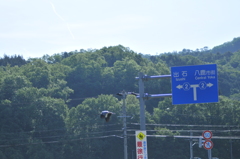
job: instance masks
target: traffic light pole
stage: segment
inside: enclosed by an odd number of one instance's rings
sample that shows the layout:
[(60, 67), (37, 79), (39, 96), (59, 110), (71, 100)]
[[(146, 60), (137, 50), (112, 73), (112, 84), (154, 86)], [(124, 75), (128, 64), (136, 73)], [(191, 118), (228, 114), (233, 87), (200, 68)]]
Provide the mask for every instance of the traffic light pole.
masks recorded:
[[(145, 107), (144, 100), (150, 99), (151, 98), (155, 98), (170, 97), (173, 95), (171, 94), (152, 94), (144, 93), (144, 81), (150, 80), (152, 79), (167, 78), (171, 77), (171, 75), (167, 75), (151, 76), (144, 75), (142, 72), (140, 72), (138, 77), (135, 78), (139, 80), (139, 95), (137, 95), (138, 100), (139, 98), (140, 106), (140, 129), (141, 131), (145, 131), (146, 130), (145, 117)], [(148, 158), (147, 153), (147, 146), (145, 150), (144, 149), (144, 154), (147, 155), (143, 158)], [(135, 93), (134, 94), (135, 96)]]
[(144, 81), (156, 79), (165, 78), (169, 78), (172, 76), (170, 75), (166, 75), (150, 76), (145, 75), (141, 72), (140, 71), (139, 75), (140, 76), (135, 78), (139, 80), (139, 95), (136, 97), (139, 98), (140, 104), (140, 130), (146, 130), (145, 121), (145, 104), (144, 100), (146, 99), (155, 98), (170, 97), (173, 95), (171, 94), (151, 94), (151, 95), (147, 93), (144, 93)]
[(145, 104), (144, 99), (144, 85), (143, 78), (141, 78), (145, 75), (141, 72), (139, 74), (139, 93), (140, 109), (140, 130), (146, 130), (145, 123), (145, 109), (144, 104), (145, 106), (144, 102)]

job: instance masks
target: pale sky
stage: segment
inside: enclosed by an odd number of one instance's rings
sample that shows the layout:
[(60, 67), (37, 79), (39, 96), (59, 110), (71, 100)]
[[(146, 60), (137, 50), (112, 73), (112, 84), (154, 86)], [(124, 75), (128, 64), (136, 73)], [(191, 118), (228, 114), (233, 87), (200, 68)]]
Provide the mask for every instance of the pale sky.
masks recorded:
[(240, 37), (240, 0), (50, 0), (0, 0), (0, 18), (1, 22), (0, 29), (0, 58), (4, 55), (21, 55), (27, 59), (31, 57), (41, 57), (46, 54), (51, 55), (58, 53), (84, 49), (101, 49), (102, 47), (109, 46), (123, 45), (138, 53), (155, 55), (166, 52), (180, 51), (184, 48), (194, 50), (207, 46), (211, 48), (229, 41), (236, 37)]

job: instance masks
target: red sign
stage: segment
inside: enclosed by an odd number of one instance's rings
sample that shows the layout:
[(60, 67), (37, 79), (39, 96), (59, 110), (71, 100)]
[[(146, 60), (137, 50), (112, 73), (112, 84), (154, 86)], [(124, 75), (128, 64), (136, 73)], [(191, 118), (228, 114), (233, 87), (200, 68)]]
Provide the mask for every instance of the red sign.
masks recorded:
[(209, 140), (206, 140), (203, 145), (203, 147), (207, 150), (209, 150), (213, 148), (213, 142)]
[(208, 130), (204, 131), (202, 135), (204, 139), (209, 140), (212, 138), (212, 132)]

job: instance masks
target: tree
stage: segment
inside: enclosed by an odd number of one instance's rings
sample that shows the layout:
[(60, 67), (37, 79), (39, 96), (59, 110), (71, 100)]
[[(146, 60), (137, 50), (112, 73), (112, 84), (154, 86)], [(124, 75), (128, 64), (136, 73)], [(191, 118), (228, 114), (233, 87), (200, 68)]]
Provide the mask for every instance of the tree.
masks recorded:
[[(70, 109), (68, 117), (66, 121), (67, 123), (68, 131), (73, 133), (75, 135), (75, 139), (79, 139), (82, 144), (77, 146), (79, 147), (81, 152), (81, 157), (86, 156), (86, 154), (91, 155), (87, 158), (103, 158), (103, 156), (112, 156), (115, 154), (119, 153), (117, 147), (114, 148), (114, 151), (108, 151), (110, 152), (105, 151), (108, 147), (112, 147), (111, 144), (114, 140), (110, 139), (112, 138), (101, 139), (101, 136), (107, 136), (114, 133), (114, 129), (118, 127), (118, 121), (117, 116), (119, 116), (120, 105), (119, 104), (117, 98), (110, 95), (101, 95), (97, 98), (91, 98), (84, 100), (82, 104), (78, 105), (75, 109), (74, 107)], [(115, 113), (111, 118), (111, 120), (107, 123), (103, 120), (100, 119), (100, 112), (103, 110), (109, 110)], [(112, 124), (114, 125), (108, 128), (107, 124)], [(83, 138), (87, 138), (87, 140), (80, 140)], [(96, 140), (91, 140), (91, 138), (96, 138)], [(120, 154), (117, 156), (121, 156)]]
[(50, 83), (51, 79), (50, 70), (47, 63), (45, 61), (38, 59), (33, 59), (31, 62), (24, 66), (23, 74), (29, 79), (34, 87), (41, 88), (47, 88)]

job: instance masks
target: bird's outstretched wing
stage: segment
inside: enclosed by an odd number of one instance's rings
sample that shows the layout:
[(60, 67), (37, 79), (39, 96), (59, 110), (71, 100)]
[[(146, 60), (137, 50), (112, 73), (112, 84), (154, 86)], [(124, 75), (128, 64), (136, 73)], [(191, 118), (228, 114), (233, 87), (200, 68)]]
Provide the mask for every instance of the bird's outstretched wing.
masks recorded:
[(109, 111), (105, 111), (107, 110), (103, 111), (100, 113), (100, 118), (105, 118)]
[(100, 117), (101, 118), (105, 118), (106, 122), (108, 122), (109, 121), (112, 114), (115, 114), (109, 111), (105, 110), (101, 112)]

